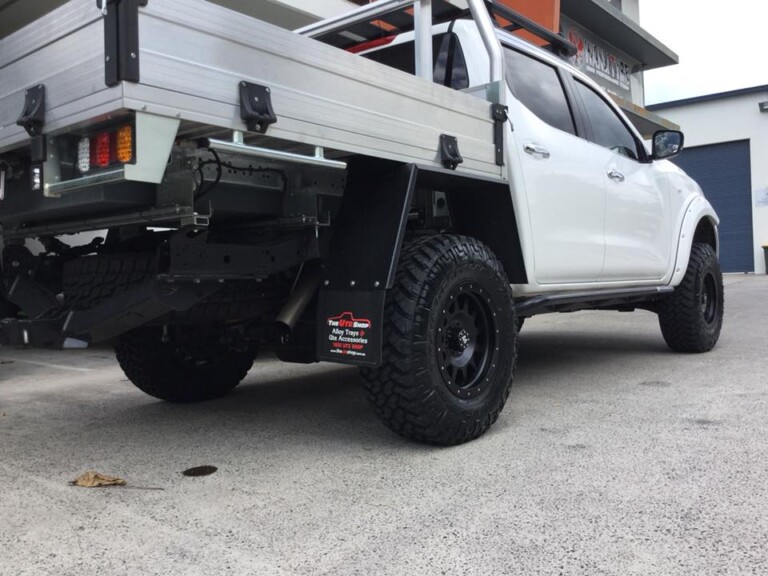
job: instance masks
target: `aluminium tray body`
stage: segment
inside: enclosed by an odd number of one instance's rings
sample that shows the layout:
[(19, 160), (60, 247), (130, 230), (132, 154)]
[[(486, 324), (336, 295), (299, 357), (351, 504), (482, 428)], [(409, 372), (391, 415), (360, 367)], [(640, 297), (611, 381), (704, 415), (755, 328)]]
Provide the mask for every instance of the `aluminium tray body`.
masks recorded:
[(270, 141), (325, 147), (339, 155), (360, 154), (412, 163), (437, 166), (440, 134), (456, 136), (464, 162), (457, 171), (491, 177), (503, 177), (502, 168), (496, 165), (490, 102), (446, 88), (203, 0), (151, 0), (139, 10), (140, 82), (122, 82), (110, 88), (105, 85), (104, 23), (94, 0), (72, 0), (0, 41), (0, 153), (28, 145), (29, 135), (15, 123), (23, 107), (25, 89), (41, 83), (46, 85), (46, 134), (63, 133), (130, 109), (181, 119), (180, 135), (194, 136), (246, 129), (240, 117), (238, 82), (246, 81), (270, 87), (277, 122), (269, 128)]

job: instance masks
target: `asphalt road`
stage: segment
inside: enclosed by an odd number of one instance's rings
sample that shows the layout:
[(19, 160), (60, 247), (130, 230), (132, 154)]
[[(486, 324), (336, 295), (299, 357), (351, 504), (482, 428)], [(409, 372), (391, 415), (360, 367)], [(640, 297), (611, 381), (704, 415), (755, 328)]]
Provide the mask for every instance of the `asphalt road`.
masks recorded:
[[(355, 370), (333, 366), (293, 367), (270, 361), (258, 364), (230, 398), (194, 406), (169, 406), (143, 395), (127, 382), (108, 351), (58, 352), (0, 350), (0, 575), (320, 575), (661, 575), (768, 574), (768, 276), (727, 277), (725, 327), (718, 347), (708, 355), (677, 355), (666, 350), (655, 317), (647, 313), (583, 313), (535, 318), (524, 325), (517, 377), (510, 401), (497, 424), (482, 439), (457, 448), (439, 449), (411, 444), (391, 434), (377, 422), (366, 404)], [(83, 489), (69, 486), (67, 482), (89, 468), (126, 478), (128, 488)], [(195, 465), (217, 465), (216, 474), (200, 478), (183, 477), (180, 472)]]

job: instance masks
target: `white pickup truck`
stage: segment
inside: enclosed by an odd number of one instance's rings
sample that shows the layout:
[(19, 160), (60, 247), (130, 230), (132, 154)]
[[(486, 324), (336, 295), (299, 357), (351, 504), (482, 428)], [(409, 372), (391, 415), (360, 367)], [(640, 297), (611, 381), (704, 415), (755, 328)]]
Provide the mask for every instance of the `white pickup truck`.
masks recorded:
[[(595, 84), (566, 62), (573, 45), (493, 1), (468, 0), (466, 10), (440, 0), (383, 0), (292, 33), (203, 0), (71, 0), (0, 41), (0, 216), (2, 251), (0, 345), (72, 348), (113, 340), (121, 367), (137, 388), (167, 401), (190, 402), (220, 397), (235, 387), (250, 369), (258, 349), (272, 349), (287, 362), (329, 361), (359, 365), (375, 412), (395, 432), (418, 441), (448, 445), (475, 439), (493, 424), (505, 404), (514, 377), (519, 330), (525, 318), (542, 313), (594, 309), (627, 311), (639, 308), (657, 312), (664, 339), (675, 352), (707, 352), (717, 343), (723, 317), (723, 285), (718, 260), (718, 218), (697, 184), (667, 160), (683, 150), (683, 134), (669, 130), (654, 135), (650, 152), (617, 106)], [(87, 245), (71, 245), (66, 235), (95, 230), (107, 231)], [(514, 34), (521, 27), (547, 44), (539, 49)], [(40, 255), (28, 250), (33, 238), (45, 248)]]

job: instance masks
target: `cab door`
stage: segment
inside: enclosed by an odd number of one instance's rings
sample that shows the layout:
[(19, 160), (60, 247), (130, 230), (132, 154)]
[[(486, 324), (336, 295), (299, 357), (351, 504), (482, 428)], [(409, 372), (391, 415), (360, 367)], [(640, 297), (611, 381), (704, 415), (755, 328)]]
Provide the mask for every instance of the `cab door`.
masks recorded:
[(604, 95), (576, 77), (572, 84), (588, 118), (591, 155), (600, 158), (601, 173), (607, 188), (605, 220), (605, 260), (600, 279), (607, 281), (656, 280), (662, 279), (668, 269), (672, 236), (671, 200), (667, 178), (655, 169), (638, 137)]
[[(574, 115), (565, 91), (560, 71), (556, 66), (509, 47), (505, 52), (507, 79), (512, 94), (509, 99), (510, 117), (514, 126), (510, 142), (518, 148), (516, 154), (521, 163), (534, 260), (533, 267), (536, 282), (540, 284), (569, 284), (596, 281), (603, 267), (605, 246), (604, 237), (606, 187), (601, 157), (591, 153), (592, 144), (578, 136), (580, 118)], [(527, 216), (518, 212), (518, 219)]]

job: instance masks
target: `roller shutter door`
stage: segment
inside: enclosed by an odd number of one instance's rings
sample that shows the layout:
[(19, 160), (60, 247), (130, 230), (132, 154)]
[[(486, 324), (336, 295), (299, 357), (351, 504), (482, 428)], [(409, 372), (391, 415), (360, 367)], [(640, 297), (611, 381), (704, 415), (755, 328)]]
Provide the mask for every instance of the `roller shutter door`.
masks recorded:
[(751, 192), (750, 146), (749, 140), (733, 142), (689, 148), (673, 161), (699, 183), (708, 199), (721, 219), (719, 230), (720, 240), (720, 258), (723, 272), (754, 272), (753, 226)]

